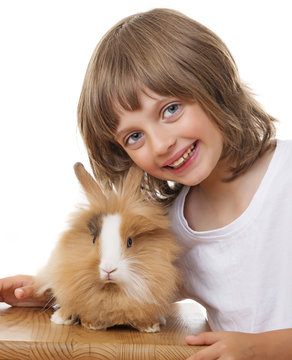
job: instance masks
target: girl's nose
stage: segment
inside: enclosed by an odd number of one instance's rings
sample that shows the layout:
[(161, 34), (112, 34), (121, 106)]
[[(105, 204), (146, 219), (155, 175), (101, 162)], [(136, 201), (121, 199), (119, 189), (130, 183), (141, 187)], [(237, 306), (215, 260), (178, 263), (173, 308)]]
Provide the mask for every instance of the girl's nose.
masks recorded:
[(167, 153), (174, 146), (176, 142), (176, 137), (172, 134), (170, 134), (163, 129), (158, 130), (160, 131), (156, 131), (153, 135), (152, 133), (152, 138), (151, 140), (153, 153), (157, 156), (163, 155)]

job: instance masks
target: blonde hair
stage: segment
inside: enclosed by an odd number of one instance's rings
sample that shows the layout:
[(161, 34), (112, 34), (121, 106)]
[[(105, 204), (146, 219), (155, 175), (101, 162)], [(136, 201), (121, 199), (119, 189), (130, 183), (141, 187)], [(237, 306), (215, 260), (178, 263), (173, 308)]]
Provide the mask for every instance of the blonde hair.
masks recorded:
[[(87, 70), (78, 107), (78, 119), (80, 131), (84, 140), (95, 176), (107, 186), (117, 183), (131, 165), (132, 161), (123, 149), (115, 140), (115, 134), (118, 122), (117, 106), (129, 111), (140, 109), (139, 93), (143, 88), (147, 88), (161, 95), (176, 97), (181, 100), (198, 102), (207, 114), (213, 119), (224, 139), (223, 157), (228, 158), (232, 164), (230, 180), (247, 170), (257, 158), (273, 146), (274, 124), (275, 119), (265, 112), (252, 96), (248, 88), (241, 82), (234, 59), (225, 45), (213, 32), (197, 22), (178, 12), (167, 9), (156, 9), (130, 16), (122, 20), (105, 35), (95, 49)], [(144, 186), (157, 200), (170, 201), (174, 198), (180, 186), (169, 187), (168, 183), (146, 174), (144, 180)]]

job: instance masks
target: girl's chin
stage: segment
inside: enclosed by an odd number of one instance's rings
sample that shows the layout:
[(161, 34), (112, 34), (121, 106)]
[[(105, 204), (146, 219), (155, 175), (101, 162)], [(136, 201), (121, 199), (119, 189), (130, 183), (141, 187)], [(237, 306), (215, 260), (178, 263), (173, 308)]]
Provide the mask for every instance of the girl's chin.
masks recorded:
[(194, 169), (187, 174), (186, 173), (182, 174), (176, 174), (171, 171), (168, 171), (166, 168), (164, 171), (155, 173), (148, 172), (145, 170), (147, 173), (154, 177), (164, 181), (168, 181), (178, 183), (187, 186), (195, 186), (199, 184), (207, 178), (209, 174), (206, 175), (204, 171), (199, 171), (198, 169)]
[(210, 174), (208, 171), (201, 171), (198, 169), (192, 169), (194, 170), (190, 172), (184, 176), (179, 176), (173, 177), (173, 180), (171, 181), (177, 182), (183, 185), (188, 186), (196, 186), (200, 184), (206, 180)]

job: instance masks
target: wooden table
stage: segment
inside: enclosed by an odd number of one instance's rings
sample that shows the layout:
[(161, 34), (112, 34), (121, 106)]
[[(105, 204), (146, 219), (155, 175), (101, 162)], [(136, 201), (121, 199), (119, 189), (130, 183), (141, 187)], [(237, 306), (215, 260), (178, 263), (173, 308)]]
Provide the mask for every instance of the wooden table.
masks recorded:
[(203, 347), (187, 346), (184, 339), (186, 335), (209, 330), (206, 320), (195, 303), (178, 303), (173, 305), (172, 315), (167, 320), (167, 324), (161, 327), (161, 333), (141, 333), (133, 329), (122, 327), (111, 328), (105, 331), (97, 331), (85, 329), (79, 325), (71, 326), (53, 324), (50, 320), (51, 310), (43, 310), (39, 308), (14, 308), (0, 305), (0, 360), (44, 359), (78, 359), (82, 360), (91, 359), (123, 359), (127, 360), (154, 359), (158, 360), (185, 359)]

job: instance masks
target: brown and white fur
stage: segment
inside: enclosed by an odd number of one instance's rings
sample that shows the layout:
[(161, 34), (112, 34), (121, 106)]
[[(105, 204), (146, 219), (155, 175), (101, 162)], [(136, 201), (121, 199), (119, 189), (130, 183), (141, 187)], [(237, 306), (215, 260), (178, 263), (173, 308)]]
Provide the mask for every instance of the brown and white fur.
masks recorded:
[(51, 256), (47, 265), (36, 278), (41, 292), (49, 288), (60, 308), (52, 314), (51, 321), (60, 324), (74, 324), (78, 322), (89, 329), (104, 329), (116, 325), (128, 325), (145, 332), (155, 332), (160, 330), (160, 325), (167, 314), (171, 303), (177, 298), (180, 279), (179, 271), (174, 264), (180, 252), (175, 240), (170, 230), (170, 225), (165, 209), (147, 200), (140, 190), (141, 171), (135, 167), (131, 168), (120, 188), (105, 196), (96, 182), (79, 162), (73, 167), (89, 201), (89, 206), (78, 211), (71, 220), (70, 229), (63, 234)]

